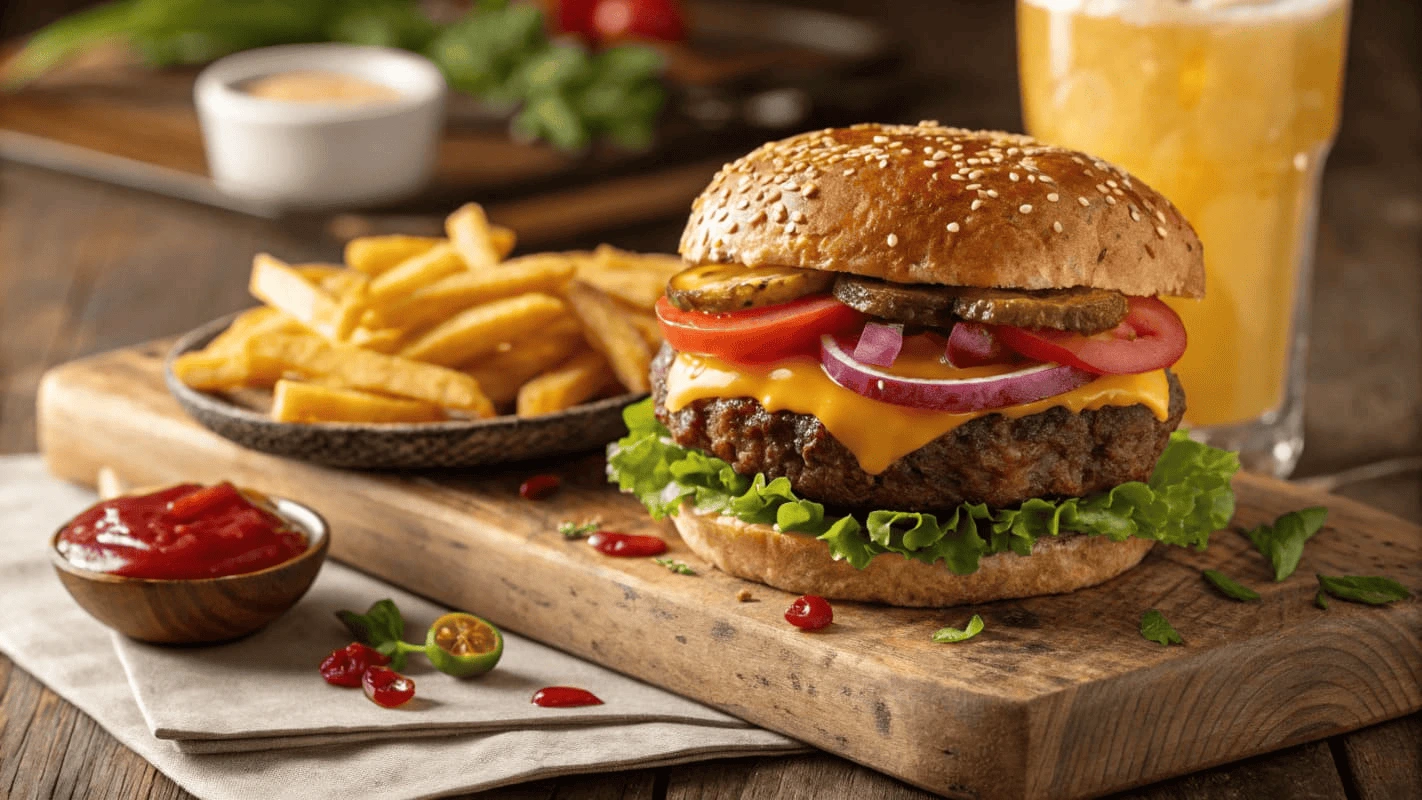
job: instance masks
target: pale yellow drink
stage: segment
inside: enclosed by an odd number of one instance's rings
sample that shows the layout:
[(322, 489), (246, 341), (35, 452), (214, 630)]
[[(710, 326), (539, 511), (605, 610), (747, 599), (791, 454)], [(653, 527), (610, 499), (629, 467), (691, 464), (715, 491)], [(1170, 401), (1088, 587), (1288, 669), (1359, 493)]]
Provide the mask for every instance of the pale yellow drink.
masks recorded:
[(1310, 259), (1319, 172), (1337, 128), (1349, 6), (1340, 0), (1018, 0), (1019, 62), (1026, 129), (1039, 139), (1089, 152), (1122, 166), (1171, 199), (1196, 228), (1204, 244), (1207, 279), (1205, 300), (1170, 300), (1185, 322), (1191, 341), (1176, 369), (1188, 393), (1187, 422), (1200, 427), (1248, 422), (1279, 409), (1285, 397), (1297, 283)]

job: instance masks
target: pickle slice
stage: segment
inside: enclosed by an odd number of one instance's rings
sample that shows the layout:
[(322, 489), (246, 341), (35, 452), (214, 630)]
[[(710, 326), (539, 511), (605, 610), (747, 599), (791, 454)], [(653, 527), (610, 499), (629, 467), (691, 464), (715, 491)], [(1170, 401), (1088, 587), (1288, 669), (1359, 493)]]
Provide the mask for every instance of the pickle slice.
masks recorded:
[(1125, 318), (1128, 308), (1125, 296), (1118, 292), (1084, 287), (1038, 291), (941, 286), (926, 284), (898, 284), (875, 279), (845, 275), (838, 279), (834, 288), (836, 298), (855, 309), (882, 319), (929, 327), (946, 328), (959, 320), (1027, 328), (1046, 328), (1092, 334), (1113, 328)]
[(753, 268), (734, 264), (708, 264), (688, 268), (672, 276), (668, 282), (666, 293), (671, 303), (682, 310), (719, 313), (786, 303), (805, 296), (829, 291), (835, 279), (834, 274), (820, 271), (774, 266)]

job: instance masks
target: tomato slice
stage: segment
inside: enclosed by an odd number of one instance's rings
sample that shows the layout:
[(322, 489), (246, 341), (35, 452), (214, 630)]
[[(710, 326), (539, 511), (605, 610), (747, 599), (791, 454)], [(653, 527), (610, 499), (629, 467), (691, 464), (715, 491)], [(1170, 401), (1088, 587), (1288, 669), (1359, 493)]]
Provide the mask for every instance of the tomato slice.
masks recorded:
[(664, 338), (675, 350), (710, 355), (740, 363), (765, 363), (796, 355), (817, 356), (820, 336), (846, 330), (862, 321), (865, 315), (827, 295), (814, 295), (783, 304), (726, 313), (707, 313), (677, 309), (665, 296), (658, 300), (655, 309)]
[(1151, 297), (1129, 297), (1129, 312), (1124, 321), (1113, 330), (1088, 336), (1077, 333), (1045, 329), (1030, 329), (1002, 326), (993, 328), (993, 333), (1010, 349), (1035, 360), (1074, 366), (1099, 374), (1137, 374), (1164, 368), (1176, 363), (1185, 351), (1187, 340), (1186, 330), (1178, 315), (1159, 299)]

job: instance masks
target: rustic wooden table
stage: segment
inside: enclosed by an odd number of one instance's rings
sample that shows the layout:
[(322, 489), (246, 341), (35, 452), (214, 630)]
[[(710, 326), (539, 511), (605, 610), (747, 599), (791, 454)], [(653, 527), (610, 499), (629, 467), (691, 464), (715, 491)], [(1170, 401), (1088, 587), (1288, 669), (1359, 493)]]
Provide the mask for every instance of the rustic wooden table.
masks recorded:
[[(1296, 477), (1319, 477), (1378, 460), (1422, 456), (1422, 156), (1417, 148), (1422, 131), (1418, 6), (1411, 0), (1357, 0), (1350, 58), (1345, 123), (1327, 169), (1320, 231), (1309, 369), (1306, 455)], [(0, 164), (0, 454), (35, 449), (33, 404), (36, 385), (45, 368), (82, 355), (172, 334), (251, 303), (244, 287), (250, 254), (263, 248), (293, 259), (335, 258), (339, 248), (314, 221), (263, 221), (9, 164)], [(932, 117), (962, 125), (1017, 128), (1011, 4), (914, 0), (802, 2), (873, 11), (898, 32), (916, 76), (918, 103), (901, 115), (904, 120)], [(189, 795), (0, 655), (0, 798), (169, 798)], [(1296, 798), (1390, 800), (1422, 797), (1422, 714), (1147, 787), (1125, 795), (1140, 798)], [(486, 793), (487, 798), (837, 798), (926, 796), (920, 791), (835, 757), (819, 754), (791, 758), (739, 759), (693, 766), (566, 778)], [(1338, 491), (1416, 521), (1422, 519), (1422, 476), (1415, 470), (1343, 485)], [(680, 223), (604, 232), (604, 239), (629, 248), (671, 249)], [(13, 36), (53, 13), (54, 4), (10, 3), (0, 34)]]

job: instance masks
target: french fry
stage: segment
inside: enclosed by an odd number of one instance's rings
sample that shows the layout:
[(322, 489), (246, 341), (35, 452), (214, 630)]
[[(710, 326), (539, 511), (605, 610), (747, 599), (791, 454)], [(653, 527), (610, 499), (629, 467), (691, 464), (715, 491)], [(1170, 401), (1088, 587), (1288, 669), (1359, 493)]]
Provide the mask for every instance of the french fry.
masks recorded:
[(333, 341), (343, 340), (359, 321), (359, 309), (355, 306), (343, 304), (285, 263), (265, 253), (259, 253), (254, 259), (249, 285), (251, 294), (271, 306), (275, 307), (308, 328)]
[(400, 348), (405, 332), (402, 328), (375, 328), (359, 326), (353, 330), (348, 342), (352, 345), (380, 353), (389, 354), (396, 352)]
[(663, 335), (655, 315), (632, 311), (628, 313), (628, 319), (638, 330), (649, 347), (654, 351), (660, 347), (663, 341)]
[(209, 350), (185, 353), (174, 360), (172, 368), (175, 376), (183, 383), (191, 388), (205, 392), (223, 392), (245, 387), (270, 387), (282, 376), (283, 371), (279, 366), (268, 363), (257, 365), (243, 352), (221, 352)]
[(644, 392), (650, 389), (648, 373), (652, 356), (651, 350), (641, 333), (615, 301), (597, 288), (575, 279), (565, 290), (565, 298), (583, 325), (584, 334), (590, 345), (608, 359), (619, 382), (631, 392)]
[(260, 306), (246, 310), (235, 317), (225, 330), (220, 333), (205, 346), (204, 352), (239, 352), (252, 331), (262, 329), (276, 321), (286, 319), (280, 311), (269, 306)]
[(607, 386), (616, 383), (616, 379), (606, 358), (596, 351), (586, 350), (554, 369), (530, 380), (521, 387), (517, 394), (516, 414), (521, 417), (530, 417), (561, 411), (590, 399)]
[(288, 380), (279, 380), (275, 385), (271, 417), (280, 422), (310, 423), (325, 422), (402, 423), (429, 422), (443, 420), (445, 416), (439, 407), (425, 401), (387, 397), (363, 391), (337, 388)]
[(530, 292), (556, 293), (571, 277), (575, 266), (570, 260), (556, 258), (540, 258), (508, 262), (499, 269), (477, 272), (466, 271), (455, 273), (419, 289), (387, 308), (375, 308), (370, 311), (373, 324), (383, 327), (410, 328), (432, 323), (475, 305)]
[(446, 218), (446, 233), (452, 246), (460, 255), (469, 270), (481, 271), (493, 267), (503, 260), (514, 247), (516, 238), (513, 232), (508, 229), (490, 225), (482, 207), (476, 203), (467, 203)]
[(340, 299), (358, 297), (363, 295), (370, 280), (367, 275), (337, 265), (317, 264), (303, 264), (292, 267), (303, 277), (334, 297)]
[(344, 251), (344, 261), (350, 268), (374, 277), (383, 273), (403, 262), (426, 251), (445, 240), (435, 237), (400, 235), (380, 235), (354, 238), (348, 242)]
[(391, 268), (372, 280), (368, 288), (368, 296), (372, 302), (391, 301), (409, 294), (423, 286), (460, 271), (463, 267), (463, 260), (449, 243), (441, 242)]
[(444, 408), (457, 409), (482, 417), (493, 416), (493, 405), (472, 376), (451, 369), (375, 352), (348, 345), (333, 344), (315, 335), (265, 334), (249, 339), (245, 353), (256, 369), (289, 371), (320, 378), (326, 386), (375, 392), (428, 402)]
[(588, 257), (578, 261), (577, 278), (596, 287), (634, 307), (649, 310), (664, 293), (668, 278), (685, 267), (679, 258), (667, 255), (630, 253), (602, 244)]
[(576, 320), (567, 319), (553, 324), (548, 329), (531, 334), (463, 368), (478, 381), (482, 389), (497, 406), (503, 407), (513, 402), (523, 384), (566, 360), (579, 350), (587, 347)]
[(668, 279), (688, 266), (679, 256), (659, 253), (640, 253), (622, 250), (607, 244), (601, 244), (593, 252), (596, 263), (606, 269), (634, 270), (657, 273)]
[(467, 309), (443, 322), (402, 349), (399, 354), (406, 358), (447, 366), (456, 366), (496, 350), (500, 344), (536, 331), (566, 312), (567, 305), (557, 298), (543, 293), (527, 293)]

